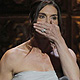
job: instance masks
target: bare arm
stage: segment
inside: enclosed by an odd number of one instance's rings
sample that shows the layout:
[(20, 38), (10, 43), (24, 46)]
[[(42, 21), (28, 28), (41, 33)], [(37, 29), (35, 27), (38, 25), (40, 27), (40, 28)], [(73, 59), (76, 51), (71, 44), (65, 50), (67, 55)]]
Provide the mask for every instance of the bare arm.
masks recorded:
[(73, 56), (74, 53), (70, 50), (68, 48), (65, 43), (64, 39), (62, 37), (54, 43), (56, 44), (58, 50), (61, 62), (63, 70), (65, 75), (69, 77), (70, 80), (80, 80), (80, 73), (79, 68), (75, 59), (76, 59), (74, 55)]
[(12, 67), (10, 66), (12, 66), (10, 58), (8, 55), (8, 52), (6, 52), (2, 58), (0, 62), (0, 80), (11, 80), (12, 78)]
[[(70, 52), (62, 36), (61, 35), (60, 31), (59, 26), (55, 25), (52, 21), (52, 24), (46, 23), (35, 23), (34, 26), (35, 30), (39, 33), (43, 35), (48, 38), (51, 42), (54, 42), (57, 48), (60, 58), (63, 70), (66, 76), (71, 80), (80, 80), (80, 73), (79, 68), (77, 64), (76, 59), (75, 61), (72, 55), (72, 52)], [(46, 31), (44, 32), (40, 32), (45, 28), (42, 26), (47, 26), (45, 27)]]

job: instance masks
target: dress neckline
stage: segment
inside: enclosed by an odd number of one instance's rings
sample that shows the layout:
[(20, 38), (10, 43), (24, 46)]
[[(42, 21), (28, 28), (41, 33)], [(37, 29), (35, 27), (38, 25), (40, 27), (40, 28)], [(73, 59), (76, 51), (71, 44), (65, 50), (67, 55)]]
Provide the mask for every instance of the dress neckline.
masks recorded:
[(33, 73), (31, 72), (36, 73), (34, 72), (39, 73), (47, 73), (52, 72), (56, 73), (55, 70), (52, 70), (48, 71), (23, 71), (13, 74), (16, 75), (24, 73), (31, 73), (29, 72)]

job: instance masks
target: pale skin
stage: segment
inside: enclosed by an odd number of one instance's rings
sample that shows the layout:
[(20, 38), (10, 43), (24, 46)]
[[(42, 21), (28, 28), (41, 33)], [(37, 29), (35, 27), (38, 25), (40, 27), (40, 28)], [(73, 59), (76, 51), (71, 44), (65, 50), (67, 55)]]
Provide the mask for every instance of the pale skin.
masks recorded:
[[(42, 53), (42, 50), (47, 51), (45, 52), (49, 51), (50, 48), (48, 47), (51, 46), (52, 46), (54, 50), (54, 48), (53, 43), (50, 42), (50, 40), (55, 42), (54, 43), (58, 51), (59, 58), (60, 58), (64, 74), (68, 77), (69, 77), (70, 80), (80, 80), (80, 75), (79, 68), (76, 62), (76, 57), (74, 52), (70, 49), (69, 50), (62, 36), (61, 35), (58, 24), (57, 15), (57, 11), (55, 7), (51, 5), (48, 5), (44, 7), (39, 13), (38, 20), (37, 18), (37, 23), (34, 24), (34, 26), (35, 30), (40, 34), (35, 34), (38, 35), (36, 39), (36, 41), (32, 39), (35, 39), (33, 38), (30, 40), (18, 46), (7, 51), (2, 58), (0, 62), (0, 80), (11, 80), (13, 78), (13, 74), (18, 73), (24, 71), (51, 71), (53, 70), (54, 72), (54, 68), (51, 63), (49, 56), (48, 57), (47, 53)], [(30, 45), (32, 40), (34, 41), (35, 45), (37, 45), (37, 48)], [(46, 29), (45, 33), (42, 33), (41, 30), (45, 28)], [(47, 45), (49, 44), (49, 46), (46, 46)], [(44, 38), (45, 37), (47, 38)]]

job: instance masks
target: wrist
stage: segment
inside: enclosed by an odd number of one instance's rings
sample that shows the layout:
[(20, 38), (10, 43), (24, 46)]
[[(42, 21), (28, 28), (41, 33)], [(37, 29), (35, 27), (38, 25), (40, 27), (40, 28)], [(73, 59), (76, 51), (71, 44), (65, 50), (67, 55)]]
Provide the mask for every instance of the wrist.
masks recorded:
[(62, 36), (60, 37), (53, 42), (56, 44), (61, 44), (65, 43), (65, 42)]

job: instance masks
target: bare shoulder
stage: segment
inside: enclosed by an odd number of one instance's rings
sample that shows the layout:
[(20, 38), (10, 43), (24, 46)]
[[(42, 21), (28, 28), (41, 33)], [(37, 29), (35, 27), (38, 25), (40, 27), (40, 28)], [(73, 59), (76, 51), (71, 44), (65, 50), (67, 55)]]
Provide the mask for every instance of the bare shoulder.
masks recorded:
[(4, 54), (1, 59), (1, 63), (0, 61), (2, 67), (3, 67), (7, 66), (5, 67), (12, 70), (13, 68), (13, 64), (16, 57), (15, 54), (15, 49), (9, 49), (11, 50), (7, 50)]
[(7, 50), (1, 59), (1, 63), (5, 63), (3, 64), (12, 68), (14, 68), (14, 64), (15, 66), (17, 64), (20, 59), (21, 61), (21, 57), (22, 58), (27, 54), (28, 50), (27, 48), (25, 49), (26, 42), (23, 43), (11, 49)]
[(75, 61), (76, 61), (76, 55), (72, 49), (68, 48), (68, 49), (70, 52)]
[(11, 80), (12, 79), (13, 69), (14, 65), (13, 67), (13, 60), (14, 60), (11, 54), (11, 50), (8, 50), (8, 52), (7, 50), (1, 59), (0, 64), (0, 80), (5, 80), (7, 77), (7, 80)]
[(15, 51), (18, 51), (16, 47), (14, 48), (13, 48), (9, 50), (7, 50), (3, 56), (0, 61), (0, 80), (7, 80), (5, 79), (10, 80), (12, 79), (12, 75), (14, 70), (16, 66), (15, 65), (17, 64), (17, 60), (18, 58), (16, 54), (17, 52)]

